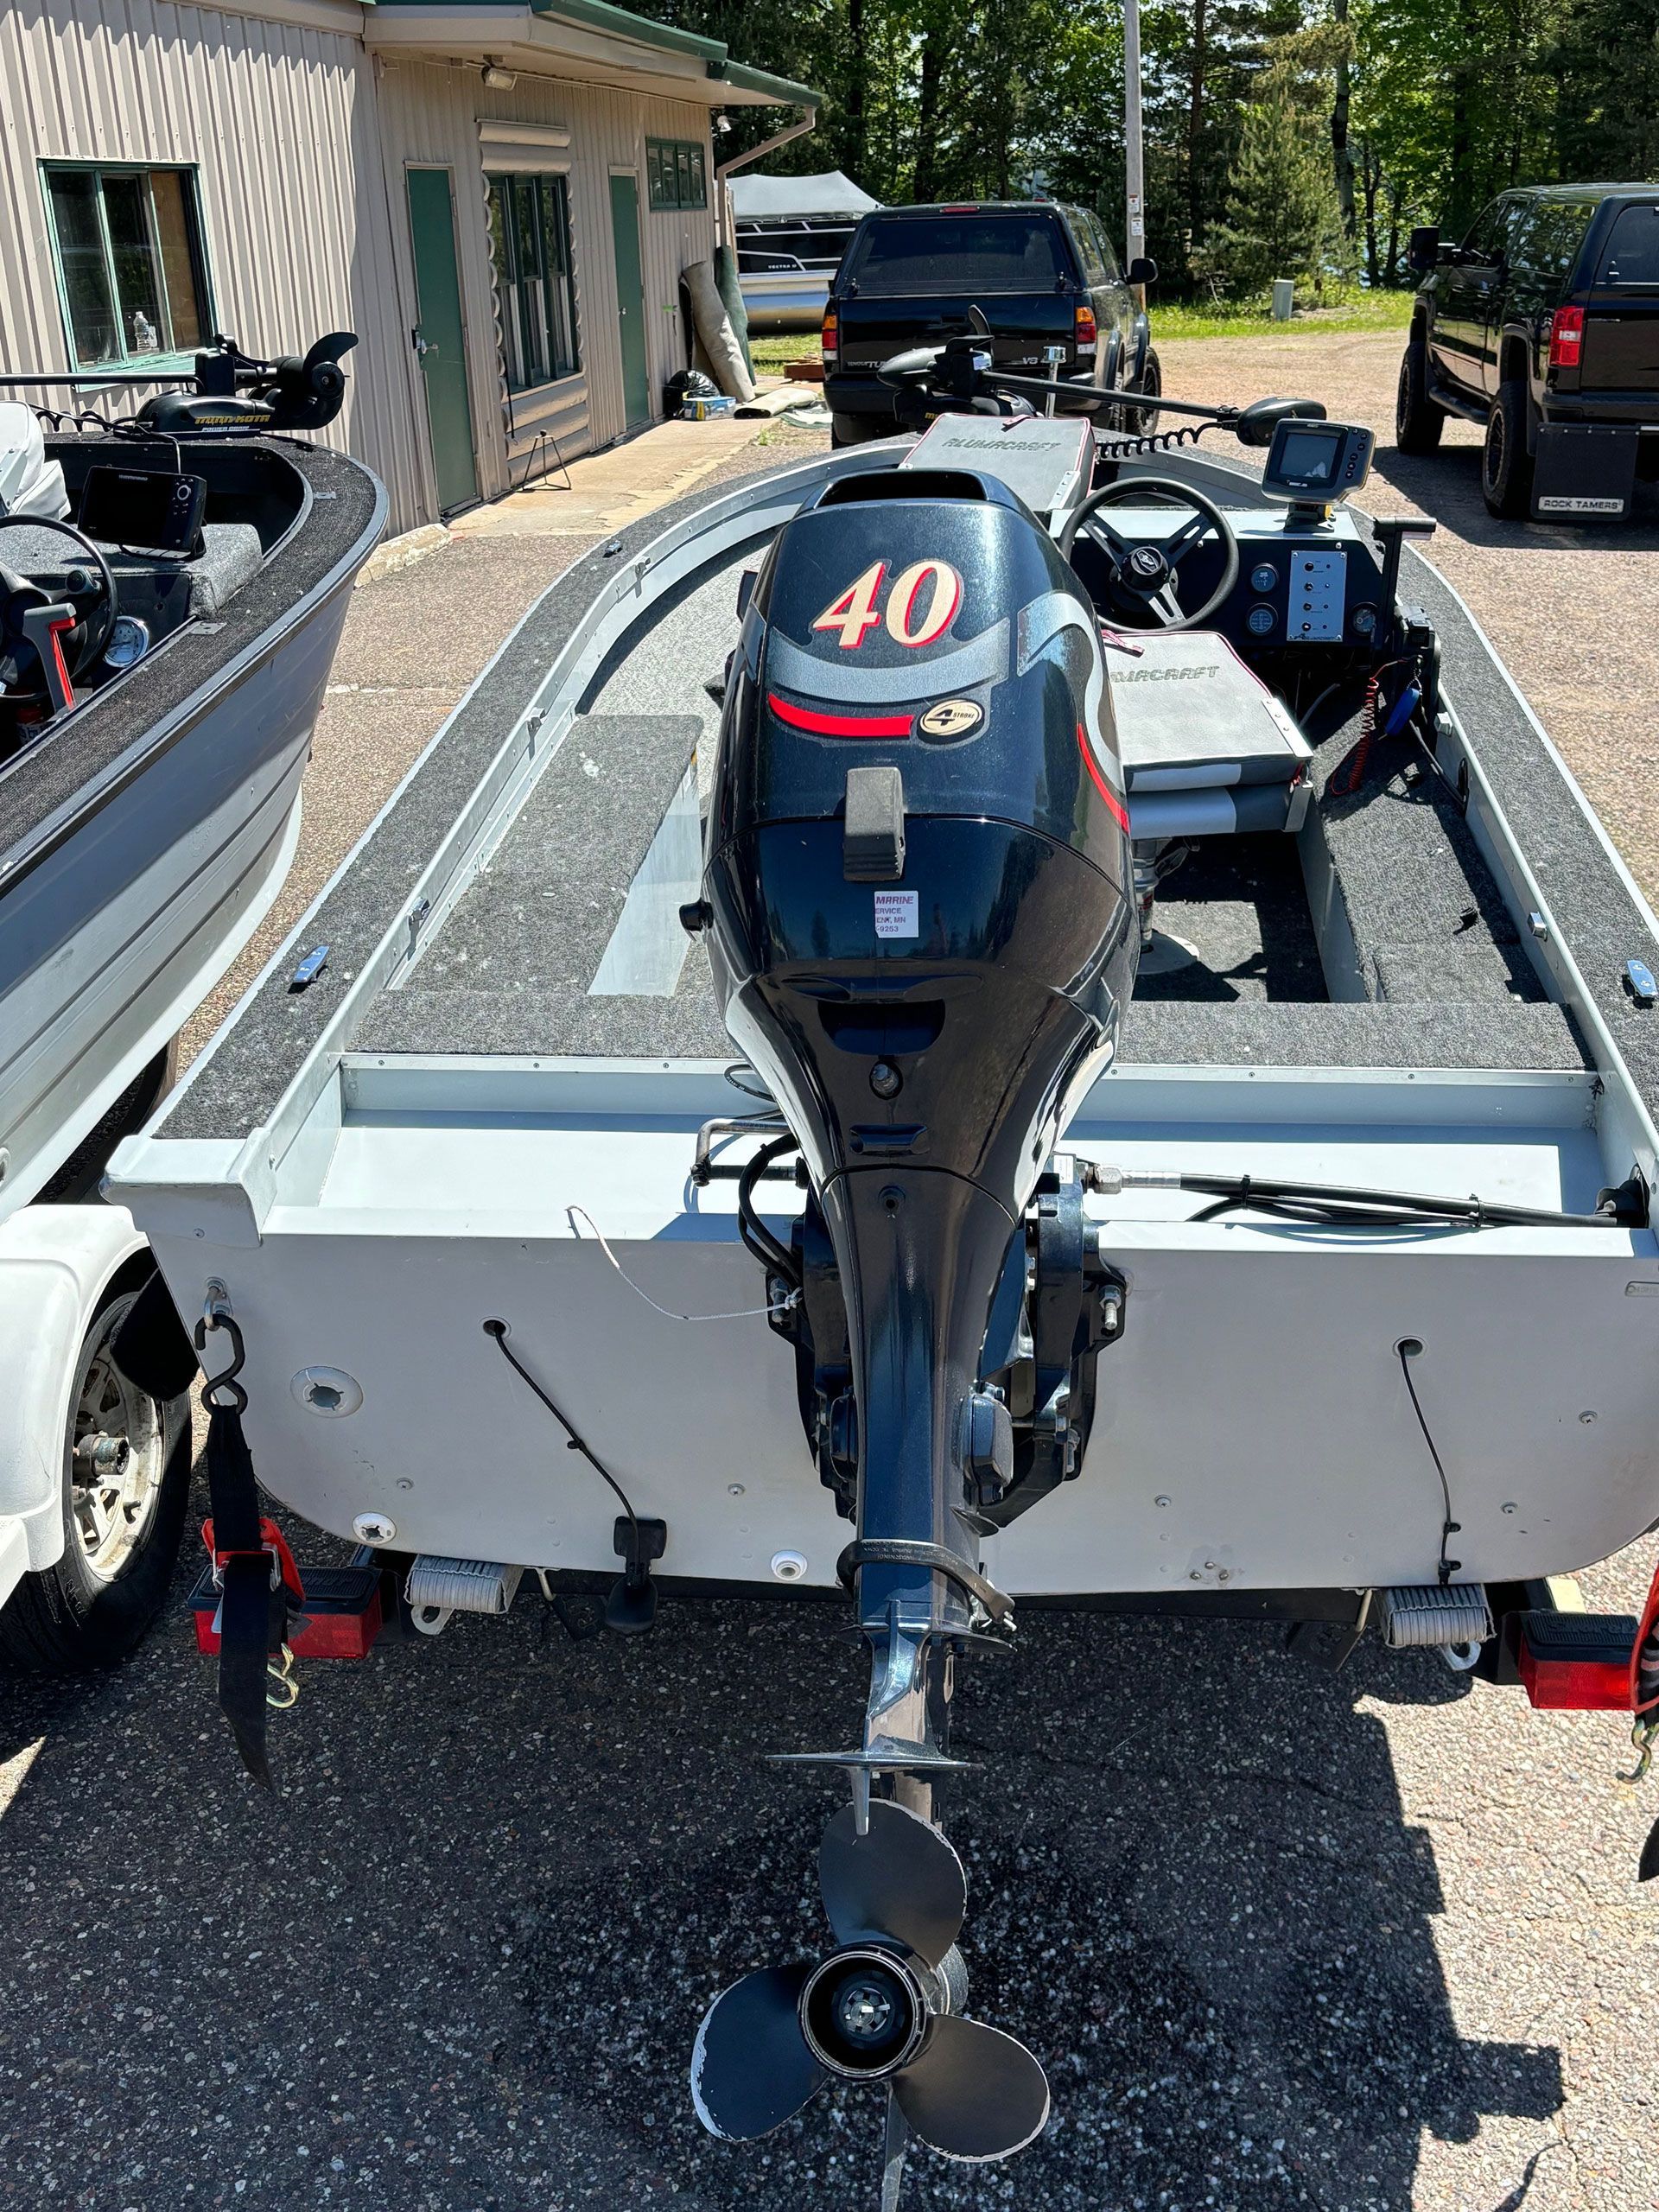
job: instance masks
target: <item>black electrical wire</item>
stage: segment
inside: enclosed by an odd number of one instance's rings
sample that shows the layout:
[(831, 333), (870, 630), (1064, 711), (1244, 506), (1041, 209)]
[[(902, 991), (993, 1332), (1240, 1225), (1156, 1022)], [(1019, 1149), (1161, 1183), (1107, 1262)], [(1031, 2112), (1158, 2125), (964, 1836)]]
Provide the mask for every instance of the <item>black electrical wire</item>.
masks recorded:
[(499, 1319), (491, 1319), (483, 1323), (484, 1332), (495, 1341), (506, 1360), (568, 1433), (567, 1447), (583, 1456), (614, 1493), (630, 1522), (637, 1554), (640, 1540), (639, 1517), (623, 1487), (577, 1431), (558, 1405), (516, 1356), (506, 1341), (507, 1324)]
[(760, 1147), (746, 1165), (737, 1186), (738, 1232), (746, 1247), (764, 1268), (780, 1275), (792, 1290), (801, 1290), (801, 1279), (791, 1252), (775, 1237), (762, 1221), (753, 1200), (754, 1187), (767, 1167), (785, 1152), (798, 1149), (798, 1139), (788, 1131)]
[(1448, 1479), (1421, 1407), (1410, 1371), (1409, 1360), (1423, 1349), (1419, 1339), (1402, 1338), (1395, 1348), (1412, 1406), (1439, 1478), (1443, 1497), (1444, 1510), (1437, 1573), (1440, 1584), (1444, 1587), (1462, 1563), (1448, 1557), (1448, 1541), (1451, 1535), (1460, 1532), (1460, 1525), (1452, 1517)]
[[(748, 1062), (738, 1061), (729, 1065), (723, 1071), (724, 1079), (744, 1095), (761, 1102), (775, 1109), (776, 1102), (769, 1090), (765, 1087), (757, 1070)], [(755, 1076), (755, 1084), (752, 1085), (741, 1078), (747, 1074)]]
[(1212, 1197), (1215, 1202), (1192, 1217), (1198, 1221), (1212, 1220), (1233, 1211), (1247, 1210), (1319, 1226), (1402, 1226), (1433, 1220), (1473, 1228), (1528, 1227), (1615, 1227), (1633, 1225), (1612, 1205), (1587, 1215), (1489, 1202), (1474, 1196), (1465, 1199), (1312, 1184), (1261, 1180), (1248, 1175), (1235, 1178), (1184, 1173), (1177, 1179), (1177, 1188)]

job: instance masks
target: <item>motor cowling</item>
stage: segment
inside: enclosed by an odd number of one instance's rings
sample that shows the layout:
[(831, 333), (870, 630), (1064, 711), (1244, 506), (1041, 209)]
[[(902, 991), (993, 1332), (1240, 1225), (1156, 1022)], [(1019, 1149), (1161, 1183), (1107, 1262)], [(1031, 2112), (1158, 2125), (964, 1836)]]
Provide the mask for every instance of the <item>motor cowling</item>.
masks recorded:
[(952, 1542), (975, 1446), (973, 1399), (991, 1301), (1014, 1232), (1065, 1119), (1112, 1053), (1136, 957), (1128, 821), (1096, 615), (1085, 594), (1030, 512), (992, 477), (892, 471), (842, 479), (779, 534), (747, 607), (716, 764), (703, 887), (715, 984), (731, 1036), (766, 1081), (797, 1137), (833, 1243), (848, 1316), (860, 1471), (859, 1535)]
[(969, 1177), (1018, 1217), (1067, 1110), (1109, 1055), (1135, 961), (1128, 820), (1096, 620), (1087, 595), (1027, 511), (989, 477), (931, 479), (899, 473), (844, 480), (781, 533), (752, 594), (733, 671), (713, 789), (705, 887), (715, 983), (728, 1027), (767, 1079), (804, 1147), (815, 1188), (840, 1174), (899, 1168)]

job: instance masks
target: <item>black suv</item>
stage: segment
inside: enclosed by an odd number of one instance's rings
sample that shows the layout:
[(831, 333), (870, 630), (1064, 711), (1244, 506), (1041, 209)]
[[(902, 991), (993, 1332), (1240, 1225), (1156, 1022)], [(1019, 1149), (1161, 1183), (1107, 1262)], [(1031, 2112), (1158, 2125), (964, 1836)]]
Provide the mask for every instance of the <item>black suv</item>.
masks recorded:
[(1158, 393), (1162, 382), (1146, 317), (1130, 288), (1156, 281), (1151, 261), (1135, 261), (1125, 276), (1099, 221), (1085, 210), (1052, 201), (925, 206), (881, 209), (861, 219), (831, 283), (822, 330), (826, 399), (833, 416), (832, 442), (840, 447), (895, 434), (894, 392), (874, 374), (879, 363), (900, 352), (969, 333), (971, 308), (978, 308), (989, 325), (992, 359), (1001, 369), (1046, 378), (1054, 348), (1059, 375), (1107, 389)]
[[(1549, 493), (1538, 478), (1538, 512), (1565, 515), (1625, 512), (1631, 474), (1659, 477), (1659, 184), (1542, 187), (1506, 193), (1484, 210), (1460, 245), (1443, 245), (1434, 228), (1412, 232), (1409, 264), (1422, 277), (1399, 378), (1395, 440), (1402, 452), (1424, 454), (1437, 448), (1448, 412), (1486, 424), (1482, 484), (1488, 508), (1498, 517), (1524, 516), (1533, 504), (1535, 470), (1549, 461)], [(1554, 436), (1564, 429), (1579, 435), (1568, 443)], [(1582, 437), (1592, 428), (1603, 434), (1599, 442)]]

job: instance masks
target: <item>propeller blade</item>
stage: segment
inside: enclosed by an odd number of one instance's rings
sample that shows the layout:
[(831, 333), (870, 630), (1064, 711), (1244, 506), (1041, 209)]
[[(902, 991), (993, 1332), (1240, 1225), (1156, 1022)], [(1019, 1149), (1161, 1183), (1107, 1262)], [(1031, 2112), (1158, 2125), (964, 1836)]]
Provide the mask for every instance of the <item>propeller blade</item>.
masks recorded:
[(324, 361), (335, 364), (357, 345), (358, 340), (354, 333), (342, 331), (328, 334), (314, 341), (304, 357), (302, 366), (307, 372), (317, 364)]
[(944, 347), (919, 347), (903, 352), (878, 365), (877, 375), (884, 379), (912, 376), (924, 372), (934, 365), (943, 354)]
[(1040, 2064), (1019, 2040), (986, 2024), (947, 2014), (935, 2018), (918, 2057), (893, 2077), (893, 2094), (914, 2133), (948, 2158), (972, 2161), (1001, 2159), (1025, 2147), (1042, 2132), (1050, 2113), (1050, 2091)]
[(691, 2094), (698, 2118), (710, 2133), (727, 2140), (748, 2140), (772, 2132), (806, 2103), (829, 2078), (802, 2038), (798, 2012), (800, 1992), (812, 1967), (798, 1965), (755, 1970), (727, 1989), (704, 2015), (695, 2042), (690, 2070)]
[(824, 1908), (840, 1944), (881, 1939), (897, 1942), (935, 1967), (953, 1944), (963, 1923), (966, 1905), (965, 1876), (958, 1855), (943, 1834), (921, 1816), (889, 1800), (872, 1800), (867, 1834), (857, 1835), (853, 1807), (848, 1806), (828, 1824), (819, 1849), (819, 1878)]
[(1646, 1840), (1639, 1859), (1637, 1878), (1642, 1882), (1659, 1878), (1659, 1821), (1656, 1821)]

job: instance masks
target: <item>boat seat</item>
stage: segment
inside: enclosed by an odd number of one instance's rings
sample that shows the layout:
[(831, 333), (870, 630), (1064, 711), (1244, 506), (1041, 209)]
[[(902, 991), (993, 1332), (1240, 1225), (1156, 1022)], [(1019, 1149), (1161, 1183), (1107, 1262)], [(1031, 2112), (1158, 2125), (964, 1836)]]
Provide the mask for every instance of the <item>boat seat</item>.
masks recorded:
[(1135, 840), (1299, 830), (1308, 804), (1307, 768), (1313, 752), (1286, 708), (1245, 664), (1219, 632), (1106, 633), (1106, 665)]
[[(189, 560), (95, 540), (109, 562), (122, 612), (144, 620), (155, 637), (165, 636), (190, 618), (213, 619), (219, 613), (234, 594), (259, 570), (264, 551), (257, 530), (249, 523), (206, 523), (200, 551)], [(74, 565), (79, 556), (73, 543), (56, 531), (9, 530), (0, 540), (0, 560), (10, 568), (39, 575), (43, 582)]]
[[(257, 572), (264, 555), (257, 530), (249, 523), (209, 523), (203, 524), (201, 550), (188, 560), (101, 543), (115, 577), (123, 609), (169, 630), (189, 618), (212, 619), (219, 613), (234, 594)], [(146, 600), (155, 607), (155, 618), (145, 612)]]

